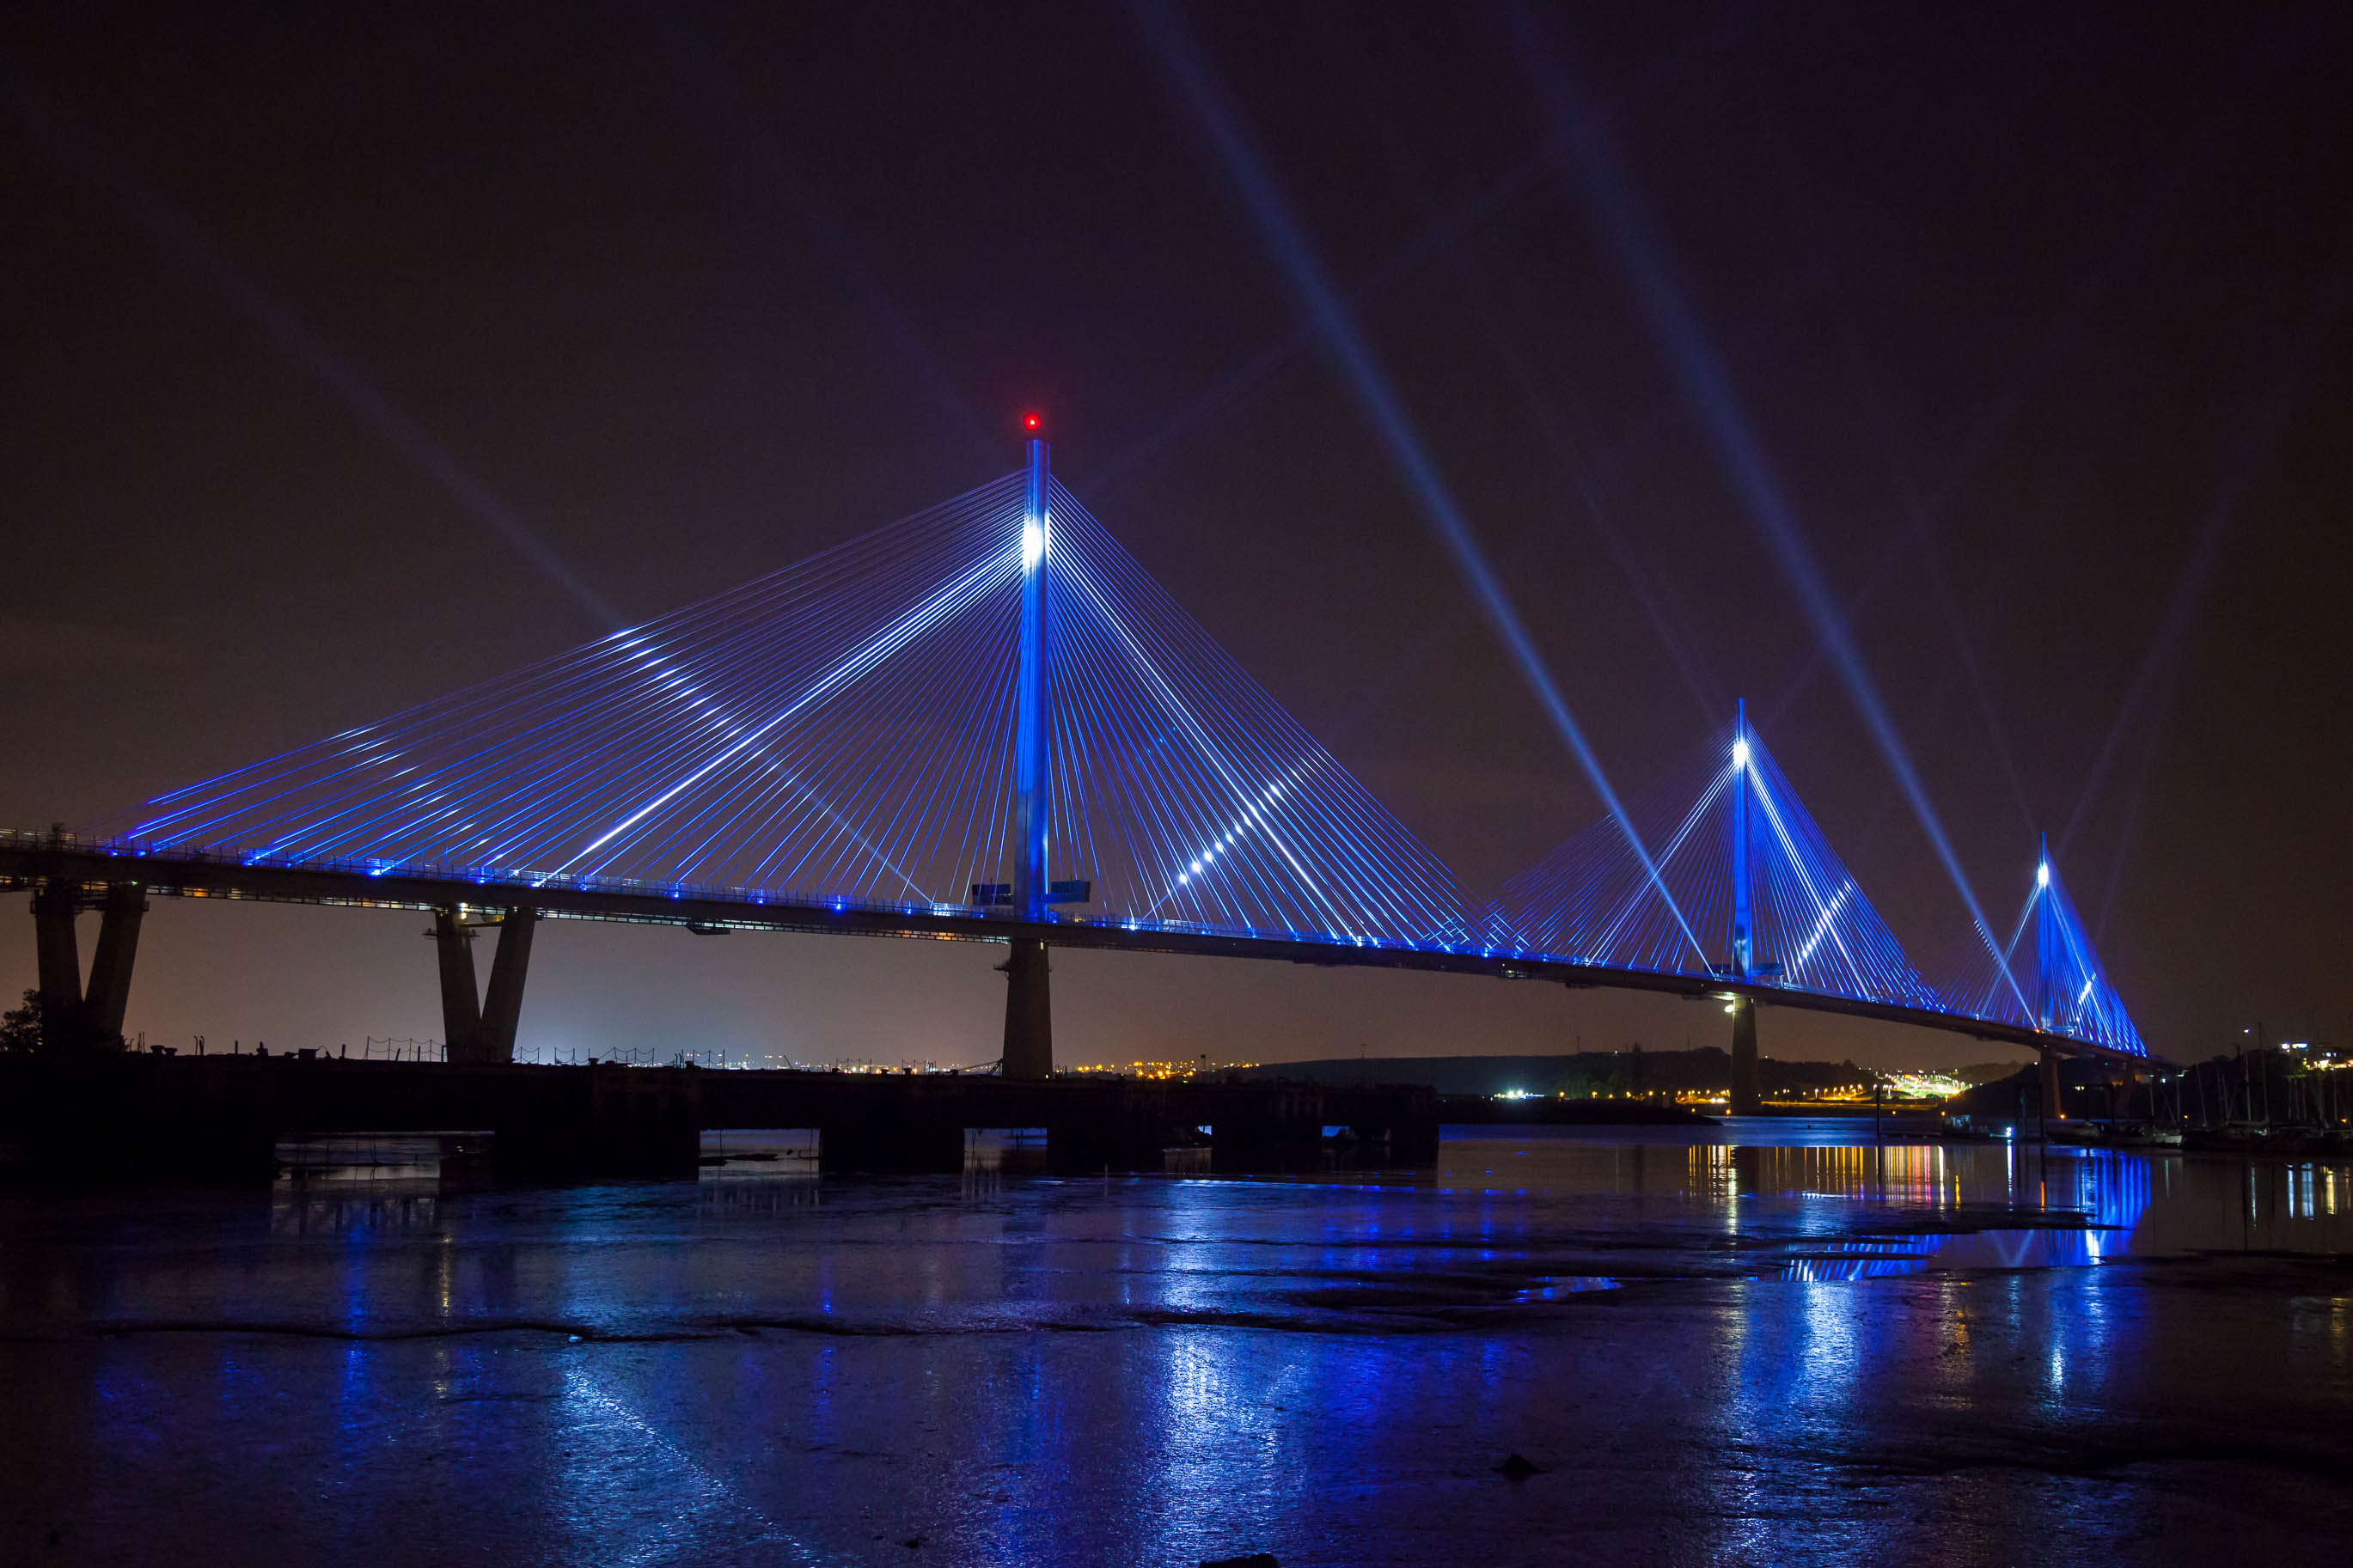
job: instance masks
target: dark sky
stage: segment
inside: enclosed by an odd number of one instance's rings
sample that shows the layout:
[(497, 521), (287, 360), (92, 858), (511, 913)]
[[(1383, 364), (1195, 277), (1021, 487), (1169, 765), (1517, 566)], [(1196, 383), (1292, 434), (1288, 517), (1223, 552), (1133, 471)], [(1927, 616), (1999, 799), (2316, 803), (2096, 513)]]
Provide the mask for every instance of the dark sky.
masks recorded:
[[(1997, 919), (2015, 910), (2044, 830), (2126, 999), (2160, 1053), (2205, 1054), (2249, 1026), (2340, 1040), (2353, 1028), (2348, 500), (2353, 494), (2353, 55), (2340, 7), (1699, 6), (577, 5), (123, 8), (85, 3), (0, 12), (1, 678), (0, 823), (79, 822), (711, 595), (1011, 468), (1020, 410), (1047, 411), (1059, 475), (1243, 665), (1480, 893), (1599, 815), (1595, 795), (1466, 584), (1334, 331), (1360, 343), (1513, 598), (1612, 780), (1630, 791), (1688, 761), (1745, 698), (1781, 764), (1915, 960), (1933, 973), (1968, 938), (1964, 909), (1857, 698), (1879, 692), (1960, 864)], [(560, 925), (541, 939), (523, 1046), (702, 1045), (816, 1058), (986, 1060), (1000, 1021), (999, 949)], [(1479, 982), (1065, 954), (1056, 969), (1062, 1058), (1518, 1049), (1716, 1039), (1715, 1008)], [(130, 1027), (296, 1045), (440, 1033), (416, 915), (161, 904), (150, 922)], [(1988, 1047), (1772, 1016), (1767, 1053), (1977, 1060)], [(0, 949), (0, 986), (31, 984), (30, 921)], [(1326, 278), (1344, 309), (1319, 318), (1299, 280)]]

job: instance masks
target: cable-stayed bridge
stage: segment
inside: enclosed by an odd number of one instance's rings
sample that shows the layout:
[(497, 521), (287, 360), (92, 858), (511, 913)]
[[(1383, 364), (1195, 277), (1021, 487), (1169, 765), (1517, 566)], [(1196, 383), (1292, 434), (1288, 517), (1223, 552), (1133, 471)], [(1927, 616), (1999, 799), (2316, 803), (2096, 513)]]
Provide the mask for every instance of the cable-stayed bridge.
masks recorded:
[[(452, 1059), (511, 1058), (534, 927), (543, 917), (987, 940), (1008, 945), (1004, 1075), (1034, 1080), (1052, 1072), (1049, 948), (1118, 948), (1480, 973), (1720, 997), (1733, 1015), (1736, 1110), (1756, 1101), (1756, 1004), (1858, 1015), (2127, 1063), (2148, 1057), (2046, 855), (2012, 931), (1976, 931), (1970, 958), (1940, 985), (1917, 972), (1742, 713), (1687, 773), (1560, 847), (1488, 900), (1472, 900), (1441, 862), (1226, 655), (1049, 472), (1047, 445), (1033, 440), (1026, 468), (726, 594), (451, 695), (179, 790), (77, 831), (0, 838), (0, 879), (33, 889), (44, 1011), (119, 1032), (144, 901), (152, 892), (431, 910)], [(93, 904), (104, 913), (85, 990), (74, 916)], [(473, 969), (472, 928), (500, 928), (487, 997)]]

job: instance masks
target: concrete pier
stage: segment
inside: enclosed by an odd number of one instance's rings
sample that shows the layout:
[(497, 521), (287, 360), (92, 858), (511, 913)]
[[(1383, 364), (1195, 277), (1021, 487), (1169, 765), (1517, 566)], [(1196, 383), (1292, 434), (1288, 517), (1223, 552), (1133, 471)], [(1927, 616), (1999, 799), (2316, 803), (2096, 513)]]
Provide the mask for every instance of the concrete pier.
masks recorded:
[(461, 910), (454, 905), (435, 910), (432, 934), (436, 946), (444, 1028), (445, 1056), (449, 1062), (470, 1062), (480, 1021), (480, 996), (472, 952), (473, 932), (463, 921)]
[(1211, 1126), (1212, 1171), (1222, 1173), (1313, 1169), (1320, 1151), (1325, 1109), (1320, 1089), (1278, 1086), (1244, 1104), (1238, 1105)]
[(694, 1068), (638, 1068), (601, 1063), (586, 1068), (539, 1069), (555, 1075), (543, 1082), (525, 1079), (486, 1080), (468, 1099), (491, 1106), (492, 1161), (499, 1169), (519, 1175), (558, 1178), (682, 1175), (693, 1173), (700, 1150), (702, 1082), (709, 1075)]
[(126, 1013), (141, 925), (148, 906), (143, 888), (132, 884), (118, 884), (109, 887), (101, 909), (101, 923), (84, 1001), (86, 1019), (93, 1034), (102, 1041), (121, 1036)]
[(1018, 938), (1008, 942), (1008, 957), (1001, 967), (1008, 979), (1006, 1016), (1000, 1071), (1006, 1079), (1037, 1082), (1051, 1078), (1053, 1064), (1049, 954), (1046, 943), (1036, 939)]
[(1181, 1127), (1171, 1119), (1177, 1113), (1166, 1094), (1151, 1084), (1111, 1084), (1097, 1087), (1082, 1114), (1064, 1114), (1048, 1123), (1048, 1167), (1056, 1173), (1079, 1175), (1104, 1172), (1155, 1171), (1163, 1168), (1165, 1151), (1185, 1135)]
[(36, 928), (37, 984), (45, 1019), (54, 1040), (58, 1029), (81, 1018), (83, 998), (76, 923), (79, 902), (79, 890), (71, 885), (53, 880), (37, 889), (30, 902)]
[(538, 913), (533, 908), (517, 907), (505, 910), (496, 923), (499, 933), (486, 996), (480, 991), (471, 944), (480, 921), (469, 922), (461, 907), (452, 906), (434, 910), (434, 926), (445, 1033), (445, 1059), (450, 1064), (478, 1066), (512, 1062)]
[(837, 1116), (819, 1127), (818, 1165), (823, 1172), (905, 1174), (939, 1174), (959, 1173), (964, 1166), (966, 1130), (960, 1122), (933, 1114), (919, 1114), (899, 1122), (867, 1115)]
[(1731, 1004), (1733, 1020), (1729, 1101), (1729, 1113), (1737, 1117), (1763, 1114), (1763, 1098), (1757, 1028), (1756, 1002), (1744, 996)]
[(520, 907), (508, 910), (499, 922), (499, 938), (473, 1051), (474, 1058), (489, 1064), (512, 1062), (528, 967), (538, 917), (536, 910)]
[(940, 1174), (962, 1170), (966, 1129), (1044, 1128), (1050, 1169), (1065, 1173), (1161, 1172), (1167, 1149), (1198, 1146), (1206, 1127), (1215, 1171), (1294, 1173), (1326, 1168), (1325, 1127), (1345, 1128), (1384, 1165), (1430, 1164), (1438, 1153), (1439, 1099), (1429, 1089), (1071, 1079), (1029, 1081), (979, 1076), (346, 1061), (331, 1058), (177, 1057), (111, 1052), (101, 1058), (0, 1058), (0, 1139), (54, 1168), (84, 1169), (100, 1148), (109, 1172), (157, 1176), (267, 1173), (274, 1141), (296, 1135), (490, 1130), (493, 1164), (526, 1177), (563, 1179), (691, 1174), (704, 1129), (818, 1128), (822, 1170)]

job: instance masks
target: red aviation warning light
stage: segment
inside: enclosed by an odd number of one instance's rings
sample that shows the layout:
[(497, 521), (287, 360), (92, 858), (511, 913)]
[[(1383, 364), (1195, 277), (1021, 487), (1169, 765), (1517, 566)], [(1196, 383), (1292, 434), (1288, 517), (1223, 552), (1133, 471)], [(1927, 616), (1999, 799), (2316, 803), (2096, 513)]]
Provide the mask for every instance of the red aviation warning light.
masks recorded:
[(1041, 418), (1039, 414), (1032, 412), (1026, 414), (1023, 417), (1022, 423), (1025, 433), (1034, 436), (1041, 432)]

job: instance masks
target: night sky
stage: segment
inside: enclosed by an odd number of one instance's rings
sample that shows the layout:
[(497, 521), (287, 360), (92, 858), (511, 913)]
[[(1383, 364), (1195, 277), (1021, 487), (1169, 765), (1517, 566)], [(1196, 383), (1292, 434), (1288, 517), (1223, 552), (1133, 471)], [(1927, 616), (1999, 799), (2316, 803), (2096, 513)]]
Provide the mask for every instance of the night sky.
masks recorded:
[[(1, 826), (80, 822), (695, 601), (1011, 469), (1023, 410), (1044, 411), (1060, 478), (1240, 663), (1481, 894), (1600, 814), (1591, 787), (1442, 542), (1430, 480), (1458, 506), (1615, 784), (1632, 793), (1708, 747), (1738, 699), (1885, 919), (1932, 978), (1969, 940), (1966, 910), (1865, 713), (1876, 692), (1978, 896), (2006, 924), (2045, 833), (2118, 985), (2159, 1054), (2202, 1057), (2252, 1028), (2343, 1042), (2353, 1028), (2348, 509), (2353, 473), (2353, 52), (2340, 7), (1666, 6), (352, 6), (180, 11), (74, 4), (0, 13), (0, 471)], [(1002, 948), (559, 924), (539, 939), (522, 1049), (635, 1046), (946, 1063), (996, 1056)], [(1219, 962), (1060, 954), (1055, 974), (1063, 1061), (1725, 1044), (1718, 1008), (1556, 988)], [(163, 1043), (314, 1045), (441, 1033), (419, 915), (160, 901), (147, 926), (128, 1027)], [(1881, 1062), (1986, 1060), (1993, 1047), (1768, 1012), (1764, 1050)], [(32, 933), (18, 900), (0, 988), (32, 984)]]

